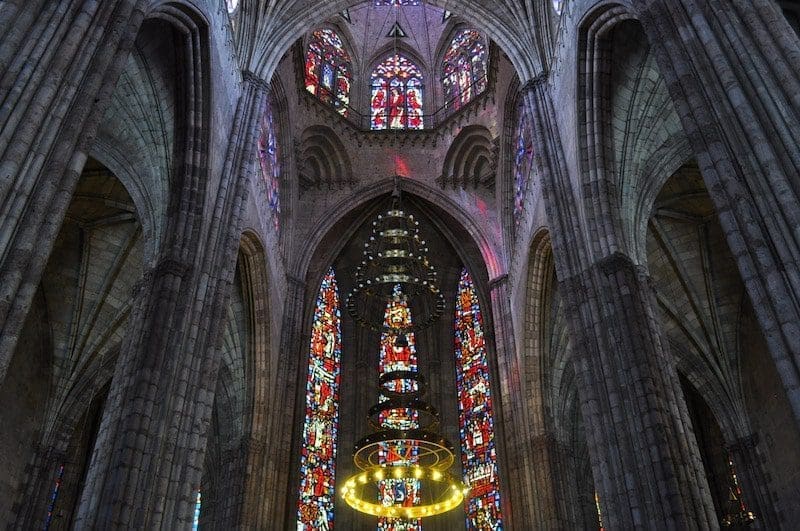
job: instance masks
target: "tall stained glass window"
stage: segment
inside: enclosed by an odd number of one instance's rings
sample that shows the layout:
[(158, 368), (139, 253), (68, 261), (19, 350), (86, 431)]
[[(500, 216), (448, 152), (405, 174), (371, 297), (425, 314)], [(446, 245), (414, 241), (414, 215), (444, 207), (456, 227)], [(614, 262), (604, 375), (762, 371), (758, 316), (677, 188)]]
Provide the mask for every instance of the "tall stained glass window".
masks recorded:
[(371, 76), (371, 126), (372, 130), (395, 129), (423, 129), (423, 78), (419, 67), (402, 54), (392, 54), (376, 67)]
[(337, 437), (341, 350), (341, 320), (338, 290), (333, 269), (330, 269), (323, 278), (315, 307), (310, 347), (306, 391), (305, 418), (301, 456), (301, 476), (297, 520), (297, 531), (313, 531), (331, 528), (333, 523), (336, 441)]
[(258, 143), (258, 155), (263, 180), (266, 186), (267, 201), (275, 230), (279, 232), (280, 224), (280, 181), (281, 171), (277, 131), (271, 98), (267, 96), (264, 110), (261, 117), (260, 132)]
[(456, 379), (457, 383), (463, 471), (466, 483), (470, 490), (467, 502), (467, 528), (481, 530), (500, 530), (502, 526), (493, 421), (493, 411), (482, 317), (476, 290), (469, 272), (465, 268), (461, 274), (456, 302), (455, 329)]
[(192, 531), (199, 531), (199, 522), (201, 510), (202, 501), (201, 492), (199, 489), (196, 494), (194, 514), (193, 517)]
[(305, 85), (307, 90), (318, 97), (322, 101), (334, 107), (341, 114), (347, 117), (349, 110), (352, 65), (350, 56), (345, 48), (339, 35), (331, 29), (320, 29), (313, 32), (311, 40), (308, 46), (305, 63)]
[(374, 0), (374, 6), (417, 6), (421, 5), (421, 0)]
[[(407, 345), (396, 345), (396, 336), (384, 333), (381, 338), (379, 361), (379, 371), (381, 375), (395, 371), (414, 371), (418, 370), (414, 333), (406, 334)], [(380, 482), (378, 496), (383, 505), (395, 505), (412, 506), (420, 503), (419, 480), (413, 479), (388, 479)], [(398, 285), (394, 292), (394, 298), (387, 306), (385, 313), (385, 324), (394, 328), (409, 327), (412, 321), (411, 311)], [(418, 411), (400, 408), (381, 414), (380, 421), (384, 428), (410, 429), (419, 427)], [(386, 442), (381, 449), (380, 458), (389, 466), (411, 465), (417, 461), (417, 456), (414, 448), (408, 448), (407, 445), (398, 446)], [(417, 531), (423, 529), (419, 519), (389, 518), (379, 518), (378, 531)], [(388, 391), (405, 392), (416, 390), (417, 383), (409, 380), (396, 380), (389, 383)], [(379, 401), (385, 401), (387, 397), (381, 396)]]
[(513, 169), (514, 181), (514, 207), (513, 211), (515, 222), (519, 224), (522, 214), (532, 168), (533, 154), (533, 140), (532, 119), (529, 112), (523, 102), (519, 107), (517, 127), (514, 139), (514, 165)]
[(445, 94), (445, 106), (457, 110), (468, 103), (476, 96), (485, 90), (487, 85), (487, 67), (488, 57), (486, 41), (479, 31), (472, 29), (464, 29), (457, 33), (451, 42), (443, 58), (443, 76), (442, 81)]

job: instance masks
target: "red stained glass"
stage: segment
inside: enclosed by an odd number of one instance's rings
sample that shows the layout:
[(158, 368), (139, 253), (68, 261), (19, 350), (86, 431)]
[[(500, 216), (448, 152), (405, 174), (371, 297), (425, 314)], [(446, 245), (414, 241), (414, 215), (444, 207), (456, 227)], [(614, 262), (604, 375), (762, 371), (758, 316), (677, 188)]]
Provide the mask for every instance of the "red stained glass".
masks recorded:
[(443, 76), (442, 81), (445, 94), (445, 106), (457, 110), (467, 104), (476, 96), (485, 90), (487, 85), (487, 71), (488, 57), (486, 41), (479, 31), (471, 29), (465, 29), (456, 34), (444, 56), (443, 63)]
[(371, 100), (371, 126), (372, 130), (393, 129), (423, 129), (423, 79), (421, 71), (411, 60), (400, 54), (393, 54), (376, 67), (371, 76), (372, 83)]
[(461, 275), (456, 302), (455, 328), (456, 378), (457, 383), (462, 454), (462, 463), (465, 481), (470, 490), (466, 505), (467, 529), (490, 530), (502, 530), (502, 524), (493, 423), (492, 398), (489, 383), (489, 371), (483, 331), (483, 322), (476, 291), (469, 272), (464, 268)]
[(333, 521), (336, 443), (337, 439), (341, 351), (341, 320), (338, 290), (333, 269), (330, 269), (323, 278), (316, 304), (311, 337), (306, 392), (306, 409), (301, 456), (301, 478), (298, 504), (297, 531), (313, 531), (332, 528)]
[[(396, 336), (385, 333), (381, 336), (379, 363), (379, 373), (383, 374), (394, 371), (414, 371), (418, 370), (414, 332), (406, 335), (407, 345), (401, 346), (396, 345)], [(379, 482), (379, 501), (386, 506), (398, 505), (405, 506), (412, 506), (420, 502), (419, 481), (414, 479), (406, 480), (397, 480), (389, 479)], [(385, 325), (390, 326), (409, 326), (412, 321), (410, 309), (398, 285), (394, 293), (395, 298), (387, 306), (385, 313)], [(402, 408), (390, 410), (387, 414), (381, 414), (380, 421), (382, 426), (389, 428), (409, 429), (419, 427), (417, 411)], [(382, 461), (392, 466), (412, 464), (416, 462), (416, 449), (407, 445), (395, 446), (387, 442), (381, 450)], [(387, 518), (379, 518), (378, 531), (418, 531), (422, 529), (421, 521), (417, 519)], [(388, 390), (399, 392), (415, 390), (416, 383), (404, 379), (391, 382)], [(385, 397), (381, 396), (379, 400), (384, 401)]]
[(349, 112), (351, 77), (352, 66), (350, 57), (337, 33), (329, 29), (320, 29), (313, 32), (306, 55), (305, 66), (305, 85), (307, 90), (318, 97), (322, 101), (332, 106), (343, 116), (347, 116)]

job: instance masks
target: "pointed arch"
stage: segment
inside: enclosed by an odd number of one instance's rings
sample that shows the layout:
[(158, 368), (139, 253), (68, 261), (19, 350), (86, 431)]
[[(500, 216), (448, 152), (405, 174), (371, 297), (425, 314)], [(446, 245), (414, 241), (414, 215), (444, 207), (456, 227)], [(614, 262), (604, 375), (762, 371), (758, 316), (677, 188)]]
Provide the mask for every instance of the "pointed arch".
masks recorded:
[(370, 78), (371, 82), (370, 113), (372, 130), (395, 129), (406, 129), (415, 130), (422, 129), (424, 125), (423, 116), (424, 78), (421, 67), (405, 54), (396, 52), (385, 57), (372, 71)]
[(345, 117), (349, 115), (350, 93), (352, 81), (352, 61), (351, 56), (338, 32), (331, 28), (318, 28), (312, 32), (310, 40), (306, 48), (304, 75), (304, 79), (306, 90), (325, 103), (331, 105), (334, 109)]
[(458, 110), (469, 103), (478, 95), (485, 91), (488, 85), (488, 69), (489, 51), (488, 42), (483, 33), (475, 29), (462, 27), (455, 32), (451, 39), (442, 59), (441, 68), (441, 79), (444, 96), (444, 105), (446, 109)]

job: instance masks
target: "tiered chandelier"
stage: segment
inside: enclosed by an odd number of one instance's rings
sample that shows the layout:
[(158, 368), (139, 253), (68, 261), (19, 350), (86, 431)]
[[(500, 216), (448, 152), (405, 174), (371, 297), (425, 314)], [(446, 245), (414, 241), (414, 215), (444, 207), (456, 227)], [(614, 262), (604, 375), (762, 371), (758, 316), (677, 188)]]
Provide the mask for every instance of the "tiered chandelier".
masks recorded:
[[(469, 489), (448, 471), (455, 461), (453, 444), (438, 432), (440, 425), (438, 410), (423, 400), (426, 390), (425, 380), (415, 369), (388, 371), (379, 377), (378, 388), (381, 400), (368, 411), (368, 422), (373, 431), (355, 443), (354, 462), (359, 471), (345, 481), (340, 493), (348, 505), (363, 513), (381, 517), (413, 519), (437, 515), (451, 510), (461, 504)], [(427, 257), (428, 249), (419, 234), (419, 222), (401, 208), (400, 186), (396, 186), (389, 209), (373, 222), (371, 234), (364, 246), (363, 259), (356, 272), (356, 285), (348, 297), (346, 305), (349, 313), (359, 325), (381, 332), (386, 337), (393, 338), (394, 348), (408, 348), (410, 334), (433, 324), (444, 312), (444, 299), (438, 287), (437, 274)], [(421, 317), (416, 324), (384, 317), (382, 310), (393, 305), (413, 308)], [(415, 486), (415, 497), (407, 493), (402, 496), (385, 495), (387, 482), (412, 482)]]

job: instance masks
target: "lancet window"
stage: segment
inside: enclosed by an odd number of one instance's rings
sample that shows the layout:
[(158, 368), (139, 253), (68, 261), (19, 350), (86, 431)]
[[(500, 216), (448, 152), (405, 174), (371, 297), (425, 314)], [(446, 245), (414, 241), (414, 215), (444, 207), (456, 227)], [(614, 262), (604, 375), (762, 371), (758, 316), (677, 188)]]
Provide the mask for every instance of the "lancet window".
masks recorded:
[(371, 76), (371, 129), (375, 130), (392, 129), (410, 129), (414, 130), (423, 128), (423, 78), (420, 68), (409, 59), (401, 54), (393, 54), (387, 58), (376, 67)]
[(260, 133), (258, 141), (258, 155), (262, 176), (266, 189), (266, 197), (273, 224), (277, 232), (280, 228), (280, 184), (281, 170), (276, 122), (271, 97), (267, 97), (264, 110), (262, 114), (260, 126)]
[(467, 529), (502, 530), (502, 523), (493, 419), (493, 408), (489, 380), (486, 346), (483, 331), (483, 321), (476, 290), (469, 272), (465, 268), (461, 274), (456, 302), (455, 328), (456, 380), (457, 384), (462, 455), (462, 464), (465, 482), (470, 489), (467, 502)]
[(305, 418), (301, 456), (301, 476), (297, 520), (297, 531), (311, 531), (331, 528), (333, 523), (336, 447), (337, 441), (341, 352), (341, 322), (339, 293), (333, 269), (330, 269), (323, 278), (316, 302), (311, 337), (306, 387)]
[(513, 213), (516, 224), (520, 222), (529, 183), (533, 159), (533, 140), (532, 119), (529, 112), (523, 102), (519, 107), (517, 127), (514, 139), (514, 163), (513, 167), (514, 183), (514, 204)]
[(348, 116), (349, 112), (352, 64), (350, 56), (338, 34), (331, 29), (323, 28), (313, 32), (307, 51), (305, 63), (305, 85), (307, 90), (323, 102), (332, 106), (343, 116)]
[(442, 80), (445, 96), (445, 105), (457, 111), (486, 89), (487, 85), (487, 75), (488, 51), (485, 39), (481, 33), (473, 29), (464, 29), (457, 33), (451, 42), (443, 58), (442, 73)]

